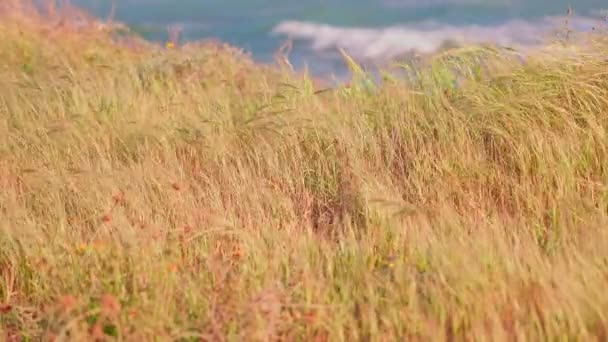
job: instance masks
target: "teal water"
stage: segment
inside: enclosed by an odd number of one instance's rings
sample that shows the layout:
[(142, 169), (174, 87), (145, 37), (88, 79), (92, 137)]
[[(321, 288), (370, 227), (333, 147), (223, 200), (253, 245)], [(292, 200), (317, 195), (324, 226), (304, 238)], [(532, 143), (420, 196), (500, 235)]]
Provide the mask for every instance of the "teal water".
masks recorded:
[[(463, 42), (492, 42), (508, 46), (531, 45), (545, 38), (552, 30), (563, 24), (570, 3), (576, 12), (569, 22), (575, 30), (590, 30), (594, 27), (605, 25), (603, 9), (608, 9), (608, 1), (603, 0), (371, 0), (125, 0), (116, 0), (116, 17), (150, 40), (167, 40), (167, 26), (179, 24), (183, 29), (182, 39), (193, 40), (204, 38), (216, 38), (246, 49), (259, 61), (271, 61), (275, 50), (288, 38), (294, 39), (294, 48), (290, 58), (296, 68), (301, 68), (306, 64), (316, 74), (340, 73), (344, 68), (337, 52), (337, 47), (342, 47), (358, 59), (365, 61), (380, 61), (407, 53), (423, 53), (432, 52), (448, 41)], [(110, 12), (111, 0), (72, 0), (75, 4), (86, 7), (103, 18)]]

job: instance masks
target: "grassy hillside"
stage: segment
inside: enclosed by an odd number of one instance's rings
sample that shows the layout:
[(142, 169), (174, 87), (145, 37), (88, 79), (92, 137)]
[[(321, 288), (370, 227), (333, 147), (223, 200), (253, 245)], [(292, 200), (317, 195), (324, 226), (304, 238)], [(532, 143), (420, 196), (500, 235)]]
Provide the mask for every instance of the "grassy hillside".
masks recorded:
[(330, 89), (288, 70), (287, 65), (272, 68), (256, 65), (236, 49), (211, 43), (167, 49), (112, 33), (110, 28), (71, 11), (40, 18), (8, 0), (0, 13), (0, 335), (9, 340), (193, 340), (389, 341), (394, 340), (607, 340), (608, 328), (608, 45), (601, 34), (583, 46), (553, 46), (530, 56), (524, 63), (504, 52), (487, 49), (463, 49), (430, 59), (419, 68), (414, 82), (405, 82), (387, 75), (380, 86), (370, 84), (354, 64), (351, 85)]

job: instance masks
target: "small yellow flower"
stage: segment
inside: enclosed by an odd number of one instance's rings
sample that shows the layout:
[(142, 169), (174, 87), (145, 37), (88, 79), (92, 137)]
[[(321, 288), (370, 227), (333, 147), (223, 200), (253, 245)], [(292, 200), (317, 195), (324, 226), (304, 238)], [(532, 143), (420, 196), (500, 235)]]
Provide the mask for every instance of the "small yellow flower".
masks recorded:
[(172, 49), (175, 48), (175, 44), (172, 42), (167, 42), (166, 44), (166, 48), (168, 49)]
[(88, 248), (88, 245), (86, 243), (82, 243), (77, 246), (77, 251), (82, 254), (86, 252)]

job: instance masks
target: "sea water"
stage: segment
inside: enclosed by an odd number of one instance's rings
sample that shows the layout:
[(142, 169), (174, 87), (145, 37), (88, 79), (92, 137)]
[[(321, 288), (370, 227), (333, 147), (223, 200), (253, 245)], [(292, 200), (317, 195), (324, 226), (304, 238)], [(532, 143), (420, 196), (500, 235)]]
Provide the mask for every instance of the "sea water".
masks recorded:
[[(425, 54), (440, 50), (445, 44), (492, 43), (513, 48), (538, 44), (551, 37), (554, 31), (567, 27), (576, 31), (590, 31), (594, 29), (608, 29), (607, 14), (608, 0), (335, 0), (115, 0), (115, 19), (127, 24), (147, 39), (162, 41), (168, 39), (167, 27), (178, 25), (182, 29), (181, 40), (192, 40), (216, 38), (249, 51), (259, 62), (271, 62), (277, 49), (289, 39), (294, 43), (289, 58), (295, 68), (302, 69), (305, 65), (314, 75), (344, 74), (346, 67), (337, 48), (342, 48), (357, 60), (371, 63), (392, 60), (408, 54)], [(105, 17), (111, 13), (112, 0), (72, 0), (75, 4), (86, 7), (98, 16)]]

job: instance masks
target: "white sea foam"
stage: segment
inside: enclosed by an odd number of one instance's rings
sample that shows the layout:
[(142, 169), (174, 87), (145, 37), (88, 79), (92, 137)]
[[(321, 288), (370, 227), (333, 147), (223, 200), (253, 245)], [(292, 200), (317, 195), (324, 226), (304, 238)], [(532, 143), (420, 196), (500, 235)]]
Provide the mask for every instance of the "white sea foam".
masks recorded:
[[(295, 21), (283, 21), (272, 30), (273, 34), (287, 37), (296, 41), (304, 41), (309, 43), (311, 48), (320, 52), (343, 48), (356, 58), (373, 61), (379, 61), (386, 60), (409, 53), (426, 54), (436, 52), (447, 43), (465, 44), (492, 43), (513, 48), (522, 48), (536, 46), (544, 42), (554, 30), (565, 28), (566, 17), (547, 17), (534, 21), (528, 21), (516, 19), (492, 26), (469, 25), (461, 26), (442, 24), (430, 22), (379, 28), (347, 28), (309, 22)], [(605, 22), (593, 18), (583, 17), (569, 17), (568, 22), (571, 31), (591, 31), (593, 27), (607, 27)]]

